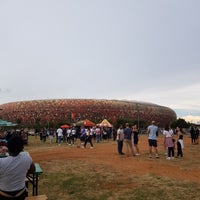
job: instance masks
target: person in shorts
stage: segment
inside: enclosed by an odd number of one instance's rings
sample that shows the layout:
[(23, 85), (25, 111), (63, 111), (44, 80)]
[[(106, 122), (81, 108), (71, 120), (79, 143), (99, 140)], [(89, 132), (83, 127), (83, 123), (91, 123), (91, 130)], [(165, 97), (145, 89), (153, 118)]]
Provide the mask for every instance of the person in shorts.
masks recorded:
[(155, 157), (158, 158), (160, 157), (158, 155), (157, 142), (158, 126), (155, 125), (155, 121), (152, 121), (152, 124), (148, 126), (147, 131), (148, 136), (149, 152), (149, 158), (152, 158), (152, 148), (154, 148), (155, 153)]

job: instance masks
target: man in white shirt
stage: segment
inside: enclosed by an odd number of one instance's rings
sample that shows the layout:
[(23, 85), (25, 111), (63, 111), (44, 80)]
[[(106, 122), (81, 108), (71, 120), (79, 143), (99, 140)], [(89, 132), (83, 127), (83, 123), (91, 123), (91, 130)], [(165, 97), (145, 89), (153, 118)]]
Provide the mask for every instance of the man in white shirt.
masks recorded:
[(117, 136), (118, 150), (119, 155), (123, 155), (124, 153), (122, 151), (123, 147), (124, 133), (123, 126), (122, 123), (117, 131)]
[(63, 130), (60, 128), (58, 128), (56, 132), (57, 132), (58, 141), (58, 145), (60, 145), (62, 137), (63, 137)]
[(0, 199), (4, 199), (2, 200), (9, 199), (24, 200), (27, 194), (26, 188), (25, 185), (25, 180), (27, 173), (31, 172), (31, 173), (35, 171), (35, 166), (28, 152), (24, 152), (23, 150), (24, 146), (24, 142), (21, 137), (21, 136), (17, 135), (13, 135), (8, 141), (7, 146), (9, 152), (9, 156), (5, 158), (0, 158)]

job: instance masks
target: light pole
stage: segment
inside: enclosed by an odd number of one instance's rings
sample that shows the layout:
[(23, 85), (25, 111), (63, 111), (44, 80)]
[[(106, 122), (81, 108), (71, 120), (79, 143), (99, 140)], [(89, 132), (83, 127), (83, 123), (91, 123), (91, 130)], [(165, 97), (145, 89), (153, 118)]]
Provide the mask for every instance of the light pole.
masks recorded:
[(139, 110), (137, 110), (137, 115), (138, 127), (138, 131), (140, 127), (138, 126), (140, 126), (139, 121), (140, 116), (139, 115)]
[(139, 113), (140, 115), (138, 103), (136, 104), (137, 116), (137, 121), (138, 131), (140, 127), (140, 126), (139, 119), (140, 121), (140, 117)]

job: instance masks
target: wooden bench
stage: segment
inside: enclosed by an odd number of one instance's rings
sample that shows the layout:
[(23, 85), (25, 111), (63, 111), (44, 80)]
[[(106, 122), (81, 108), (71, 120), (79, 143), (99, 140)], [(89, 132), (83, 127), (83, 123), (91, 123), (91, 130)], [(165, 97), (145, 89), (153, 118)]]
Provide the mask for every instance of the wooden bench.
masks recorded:
[(46, 195), (39, 195), (37, 196), (30, 196), (25, 198), (25, 200), (47, 200), (48, 199)]
[(43, 174), (43, 171), (38, 163), (35, 163), (35, 165), (36, 171), (27, 175), (26, 178), (25, 183), (26, 181), (26, 186), (28, 189), (28, 183), (31, 183), (32, 185), (32, 194), (33, 196), (37, 196), (38, 194), (38, 186), (39, 176), (42, 172)]

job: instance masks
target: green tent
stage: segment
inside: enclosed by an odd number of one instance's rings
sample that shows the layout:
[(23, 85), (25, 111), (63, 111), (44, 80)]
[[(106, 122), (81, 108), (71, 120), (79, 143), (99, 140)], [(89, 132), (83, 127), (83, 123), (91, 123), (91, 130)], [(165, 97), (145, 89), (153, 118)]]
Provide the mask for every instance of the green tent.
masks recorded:
[(18, 125), (11, 122), (3, 120), (0, 119), (0, 127), (5, 127), (5, 126), (9, 127), (11, 126), (15, 126)]

